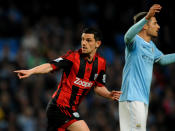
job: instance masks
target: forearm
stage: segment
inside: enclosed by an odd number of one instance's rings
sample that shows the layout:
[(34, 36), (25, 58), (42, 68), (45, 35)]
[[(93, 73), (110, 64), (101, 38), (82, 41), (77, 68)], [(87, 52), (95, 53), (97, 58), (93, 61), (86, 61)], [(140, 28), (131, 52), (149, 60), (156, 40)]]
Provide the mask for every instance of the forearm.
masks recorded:
[(105, 86), (101, 87), (96, 86), (94, 89), (95, 93), (103, 97), (111, 99), (110, 98), (110, 91), (108, 91), (108, 90)]
[(175, 53), (171, 54), (163, 55), (158, 62), (160, 65), (167, 65), (173, 63), (175, 63)]
[(47, 63), (45, 64), (43, 64), (35, 67), (31, 69), (30, 68), (31, 74), (39, 74), (50, 73), (48, 72), (52, 71), (52, 69), (51, 64)]
[(136, 35), (137, 34), (141, 31), (143, 27), (147, 22), (148, 20), (145, 19), (145, 17), (131, 27), (130, 28), (126, 33), (124, 37), (124, 40), (126, 44), (132, 43), (134, 39), (134, 38)]

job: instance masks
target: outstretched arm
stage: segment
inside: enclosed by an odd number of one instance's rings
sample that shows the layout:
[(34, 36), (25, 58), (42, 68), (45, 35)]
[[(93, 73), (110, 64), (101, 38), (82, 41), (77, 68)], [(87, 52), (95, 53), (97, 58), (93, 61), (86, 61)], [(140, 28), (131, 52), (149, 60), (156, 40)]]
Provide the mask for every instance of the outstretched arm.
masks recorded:
[(54, 69), (52, 68), (51, 64), (48, 63), (40, 65), (28, 70), (19, 70), (13, 71), (18, 74), (19, 79), (27, 78), (28, 77), (32, 75), (33, 74), (41, 74), (48, 73)]
[(108, 98), (114, 100), (119, 100), (119, 98), (122, 93), (121, 91), (110, 91), (112, 92), (108, 91), (108, 89), (104, 86), (101, 87), (97, 86), (94, 88), (94, 90), (97, 94), (106, 98)]
[(133, 43), (134, 38), (136, 35), (137, 34), (142, 30), (143, 26), (147, 23), (149, 19), (155, 15), (155, 13), (161, 12), (160, 11), (162, 7), (158, 4), (154, 4), (149, 10), (149, 11), (145, 17), (131, 27), (126, 33), (124, 37), (124, 40), (127, 45), (131, 44), (132, 43)]
[(159, 64), (162, 65), (167, 65), (173, 63), (175, 63), (175, 53), (171, 53), (173, 54), (169, 54), (161, 56), (159, 60), (158, 61)]

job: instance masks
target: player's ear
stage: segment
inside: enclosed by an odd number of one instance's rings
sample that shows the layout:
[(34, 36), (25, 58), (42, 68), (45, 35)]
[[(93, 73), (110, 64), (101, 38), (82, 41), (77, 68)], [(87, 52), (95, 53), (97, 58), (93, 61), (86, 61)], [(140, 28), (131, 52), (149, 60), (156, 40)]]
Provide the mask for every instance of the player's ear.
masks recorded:
[(148, 23), (143, 26), (143, 30), (147, 30), (148, 28)]
[(100, 47), (101, 43), (101, 41), (96, 41), (96, 48)]

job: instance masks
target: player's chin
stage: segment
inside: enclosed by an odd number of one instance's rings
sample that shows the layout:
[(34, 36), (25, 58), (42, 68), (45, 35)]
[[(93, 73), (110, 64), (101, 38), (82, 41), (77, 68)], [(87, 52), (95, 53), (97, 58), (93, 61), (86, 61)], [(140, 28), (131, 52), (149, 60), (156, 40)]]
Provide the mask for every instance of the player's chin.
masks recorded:
[(158, 32), (157, 32), (152, 36), (157, 37), (158, 37)]
[(159, 36), (157, 34), (153, 34), (152, 37), (153, 38), (155, 38)]
[(88, 51), (82, 50), (82, 54), (88, 54)]

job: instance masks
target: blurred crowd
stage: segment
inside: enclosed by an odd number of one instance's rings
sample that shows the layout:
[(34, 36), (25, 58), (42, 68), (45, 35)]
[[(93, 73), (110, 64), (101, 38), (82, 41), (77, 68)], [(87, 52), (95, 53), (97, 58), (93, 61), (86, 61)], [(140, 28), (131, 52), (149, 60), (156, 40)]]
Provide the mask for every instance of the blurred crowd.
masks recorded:
[[(147, 11), (153, 3), (148, 0), (139, 1), (139, 0), (128, 1), (106, 0), (108, 1), (79, 0), (71, 1), (65, 0), (59, 3), (55, 0), (51, 1), (45, 1), (35, 0), (15, 2), (11, 0), (0, 1), (0, 131), (46, 131), (46, 117), (45, 110), (48, 102), (52, 94), (56, 89), (61, 77), (61, 71), (42, 75), (35, 75), (20, 81), (13, 71), (20, 69), (29, 69), (33, 67), (50, 61), (57, 58), (65, 53), (69, 50), (75, 50), (80, 48), (81, 33), (81, 29), (86, 26), (93, 26), (101, 29), (103, 36), (103, 41), (102, 45), (99, 49), (99, 53), (107, 59), (107, 88), (110, 90), (120, 90), (122, 77), (122, 71), (124, 64), (124, 50), (125, 46), (123, 37), (128, 28), (133, 24), (132, 17), (137, 13), (141, 11)], [(174, 131), (175, 111), (175, 63), (168, 66), (163, 66), (155, 65), (151, 90), (148, 121), (148, 131)], [(92, 90), (81, 104), (79, 108), (80, 115), (87, 123), (92, 131), (119, 131), (118, 103), (103, 98), (96, 95)], [(159, 1), (154, 0), (163, 6), (162, 11), (158, 17), (158, 22), (161, 27), (159, 38), (155, 40), (159, 49), (165, 53), (171, 53), (175, 52), (174, 39), (174, 28), (175, 16), (171, 2)]]

